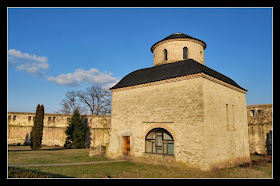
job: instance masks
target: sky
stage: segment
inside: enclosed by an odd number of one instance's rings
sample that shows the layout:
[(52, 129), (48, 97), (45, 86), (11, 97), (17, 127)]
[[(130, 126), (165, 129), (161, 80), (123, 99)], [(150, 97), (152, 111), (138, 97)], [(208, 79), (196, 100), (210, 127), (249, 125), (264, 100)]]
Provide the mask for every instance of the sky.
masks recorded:
[(38, 104), (44, 104), (45, 113), (57, 113), (60, 109), (60, 103), (65, 97), (67, 91), (83, 90), (93, 85), (110, 88), (128, 74), (136, 70), (153, 66), (153, 55), (150, 49), (153, 44), (174, 33), (181, 32), (203, 41), (207, 44), (205, 51), (205, 65), (229, 77), (242, 87), (249, 91), (246, 94), (246, 104), (271, 104), (273, 99), (272, 88), (272, 70), (273, 66), (272, 49), (273, 32), (272, 17), (272, 8), (8, 8), (7, 49), (7, 69), (8, 93), (7, 106), (9, 112), (35, 112)]

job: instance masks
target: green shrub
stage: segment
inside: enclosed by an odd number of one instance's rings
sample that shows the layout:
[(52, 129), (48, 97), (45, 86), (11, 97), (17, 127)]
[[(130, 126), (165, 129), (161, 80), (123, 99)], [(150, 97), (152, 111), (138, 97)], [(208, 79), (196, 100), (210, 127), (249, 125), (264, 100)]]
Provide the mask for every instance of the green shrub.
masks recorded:
[(72, 148), (77, 149), (84, 148), (85, 142), (86, 131), (85, 124), (83, 123), (78, 109), (77, 108), (74, 112), (73, 116), (72, 116), (68, 126), (65, 132), (67, 136), (64, 146), (64, 147), (68, 148)]

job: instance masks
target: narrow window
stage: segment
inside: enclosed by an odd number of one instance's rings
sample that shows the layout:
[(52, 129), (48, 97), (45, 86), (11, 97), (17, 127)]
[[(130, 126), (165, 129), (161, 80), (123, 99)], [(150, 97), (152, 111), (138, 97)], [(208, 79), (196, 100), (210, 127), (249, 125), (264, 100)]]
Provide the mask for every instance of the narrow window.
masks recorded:
[(13, 116), (13, 120), (16, 120), (16, 116)]
[(56, 117), (53, 117), (53, 122), (55, 122)]
[(188, 49), (189, 48), (185, 47), (183, 49), (183, 59), (187, 59), (189, 57), (187, 55)]
[(48, 122), (51, 122), (51, 117), (48, 117)]
[(235, 118), (234, 109), (234, 105), (232, 105), (233, 117), (232, 129), (234, 130), (235, 128)]
[(250, 112), (251, 116), (255, 116), (255, 111), (254, 110), (250, 110)]
[(226, 116), (227, 124), (227, 128), (229, 125), (229, 111), (228, 104), (226, 104)]
[(8, 120), (11, 120), (11, 115), (8, 115)]
[(257, 110), (258, 116), (262, 116), (263, 115), (263, 111), (261, 110)]
[(164, 60), (168, 60), (168, 54), (166, 49), (164, 49)]
[(31, 116), (28, 116), (28, 121), (31, 121)]

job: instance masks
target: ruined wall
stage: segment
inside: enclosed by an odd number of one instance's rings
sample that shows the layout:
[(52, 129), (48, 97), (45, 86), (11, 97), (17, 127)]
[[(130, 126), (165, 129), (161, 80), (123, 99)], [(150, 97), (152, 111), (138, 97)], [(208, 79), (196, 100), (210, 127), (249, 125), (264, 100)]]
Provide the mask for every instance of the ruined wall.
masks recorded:
[(270, 154), (271, 148), (271, 144), (269, 148), (269, 142), (270, 144), (272, 139), (272, 135), (269, 134), (271, 130), (271, 134), (272, 132), (272, 104), (265, 104), (261, 105), (249, 105), (247, 106), (248, 128), (249, 135), (250, 149), (250, 153), (253, 154), (261, 154), (263, 155)]
[[(8, 112), (8, 144), (19, 144), (23, 145), (26, 144), (30, 144), (30, 135), (34, 121), (35, 113), (19, 112)], [(55, 114), (45, 113), (44, 118), (44, 124), (42, 141), (42, 145), (51, 146), (63, 146), (65, 142), (66, 136), (65, 131), (69, 121), (72, 115), (68, 114)], [(94, 147), (95, 145), (106, 144), (108, 137), (108, 133), (110, 126), (110, 116), (103, 116), (83, 115), (82, 118), (86, 123), (88, 129), (86, 135), (86, 147)]]

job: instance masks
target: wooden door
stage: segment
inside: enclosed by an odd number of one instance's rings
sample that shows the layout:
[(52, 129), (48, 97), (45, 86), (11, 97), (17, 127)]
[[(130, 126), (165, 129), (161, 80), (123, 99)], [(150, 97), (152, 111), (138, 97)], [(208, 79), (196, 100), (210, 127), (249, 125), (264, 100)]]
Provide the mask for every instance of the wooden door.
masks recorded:
[(123, 154), (125, 155), (130, 156), (130, 136), (124, 136), (124, 145)]

